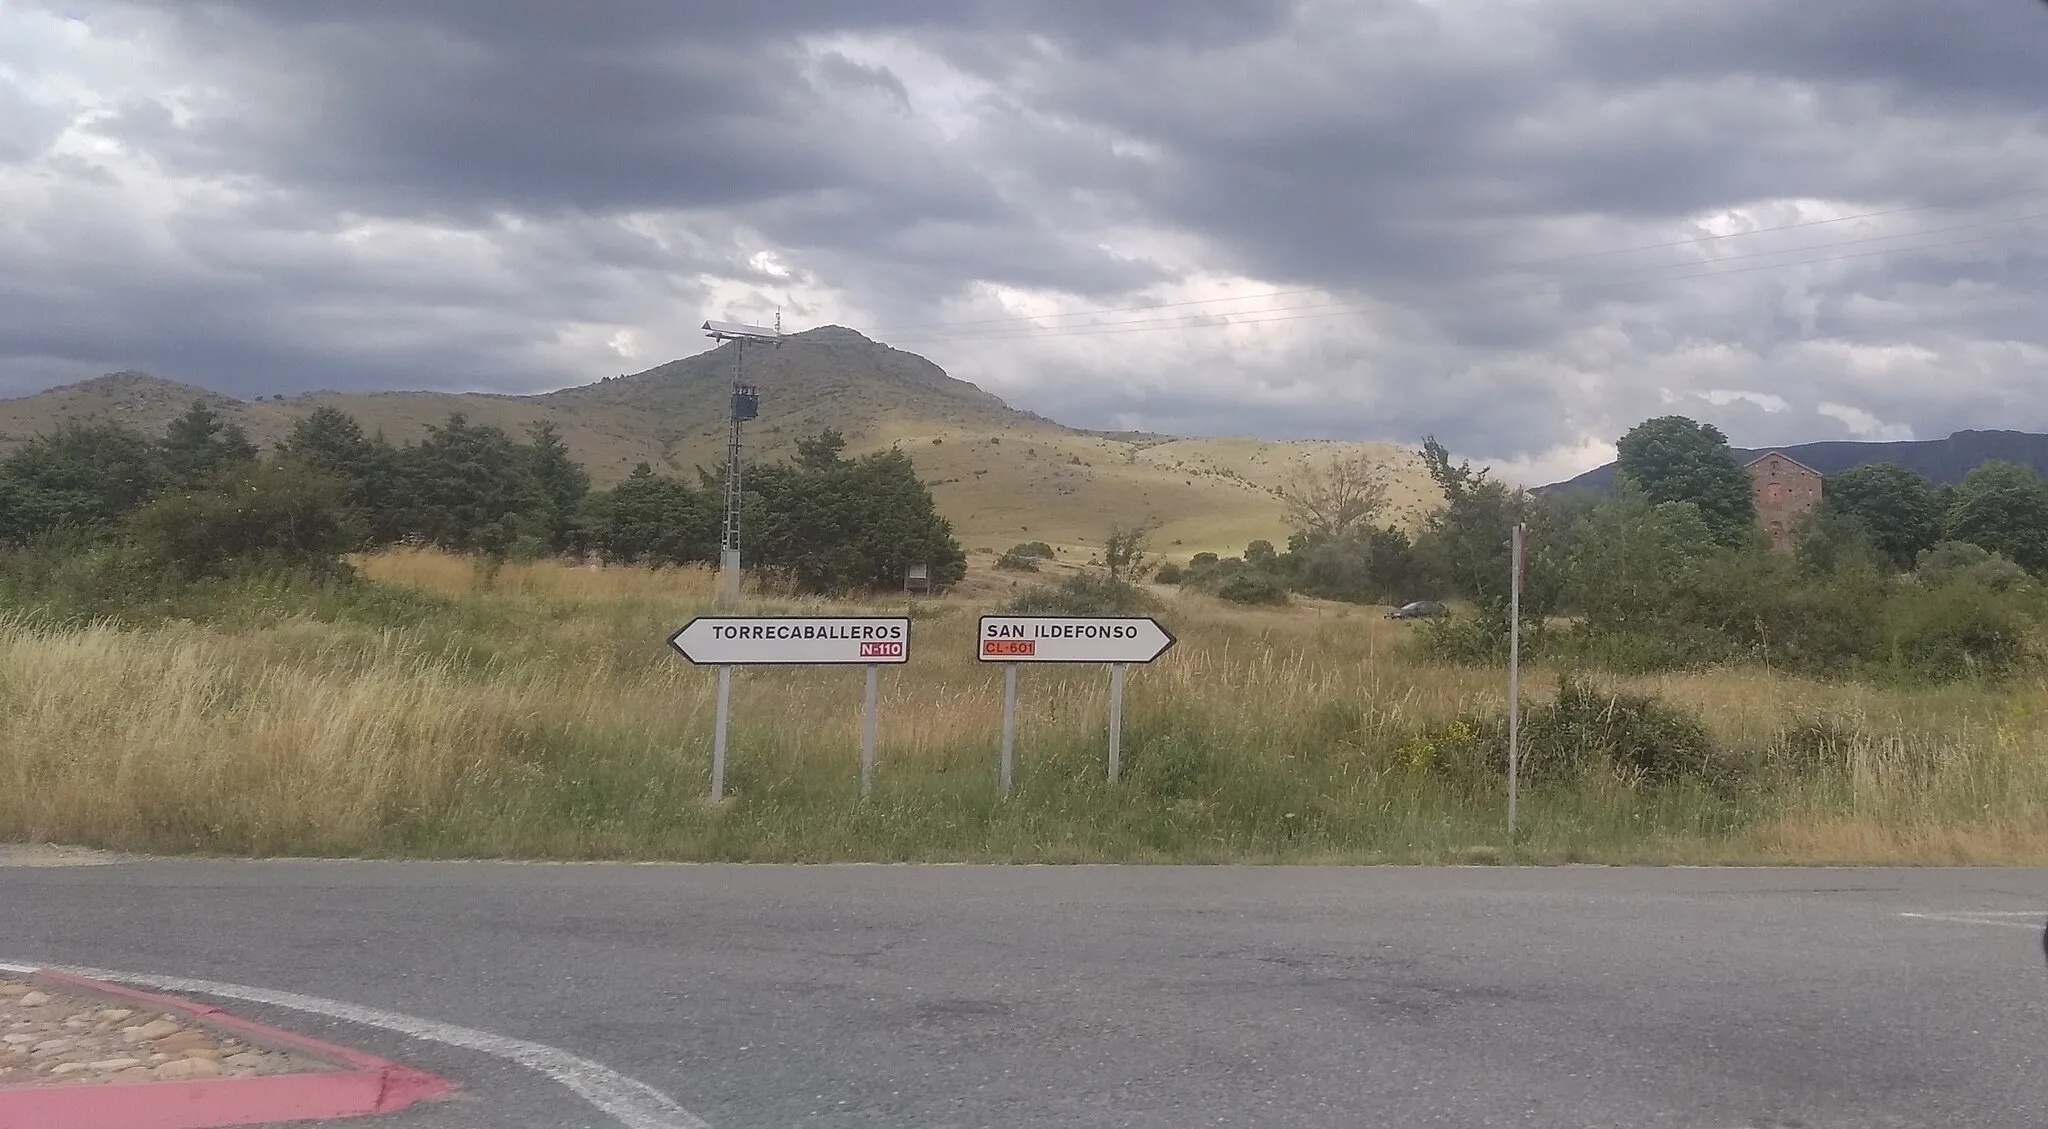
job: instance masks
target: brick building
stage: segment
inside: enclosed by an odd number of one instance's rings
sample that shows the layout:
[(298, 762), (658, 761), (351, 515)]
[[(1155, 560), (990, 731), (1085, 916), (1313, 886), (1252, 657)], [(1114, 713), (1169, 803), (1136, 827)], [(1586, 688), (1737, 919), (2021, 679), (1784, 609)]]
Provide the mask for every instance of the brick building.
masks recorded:
[(1775, 550), (1789, 550), (1800, 520), (1818, 505), (1822, 497), (1823, 475), (1777, 451), (1771, 451), (1750, 462), (1747, 467), (1752, 479), (1758, 522)]

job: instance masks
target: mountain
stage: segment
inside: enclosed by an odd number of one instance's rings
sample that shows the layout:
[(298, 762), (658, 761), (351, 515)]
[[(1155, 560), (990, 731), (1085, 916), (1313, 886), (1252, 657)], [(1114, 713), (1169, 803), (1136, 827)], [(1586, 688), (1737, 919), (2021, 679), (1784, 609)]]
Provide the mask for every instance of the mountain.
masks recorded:
[[(1873, 463), (1894, 462), (1923, 474), (1937, 484), (1958, 482), (1972, 469), (1986, 461), (2003, 460), (2026, 464), (2048, 479), (2048, 435), (2011, 431), (1963, 430), (1940, 440), (1879, 442), (1827, 441), (1764, 449), (1735, 449), (1736, 457), (1745, 463), (1774, 449), (1826, 475)], [(1537, 488), (1537, 494), (1587, 489), (1605, 492), (1613, 488), (1615, 465), (1611, 462), (1563, 482)]]
[[(1389, 467), (1394, 479), (1391, 519), (1417, 521), (1434, 493), (1415, 453), (1392, 445), (1175, 436), (1079, 430), (1019, 409), (915, 354), (895, 349), (844, 327), (829, 326), (790, 335), (779, 346), (746, 345), (745, 377), (761, 391), (760, 416), (743, 431), (749, 460), (791, 455), (797, 438), (831, 426), (847, 436), (849, 455), (896, 447), (908, 452), (967, 548), (1001, 550), (1019, 541), (1038, 540), (1086, 555), (1116, 523), (1152, 522), (1154, 551), (1182, 559), (1200, 550), (1234, 554), (1255, 538), (1284, 543), (1286, 531), (1276, 490), (1302, 461), (1362, 449)], [(320, 405), (333, 406), (396, 442), (415, 441), (454, 411), (517, 434), (536, 421), (551, 420), (600, 486), (623, 477), (640, 460), (683, 475), (722, 467), (734, 344), (635, 373), (539, 395), (399, 391), (351, 394), (328, 391), (248, 402), (137, 372), (122, 372), (0, 403), (0, 451), (72, 419), (104, 418), (154, 434), (199, 398), (267, 447), (288, 434), (295, 421)]]

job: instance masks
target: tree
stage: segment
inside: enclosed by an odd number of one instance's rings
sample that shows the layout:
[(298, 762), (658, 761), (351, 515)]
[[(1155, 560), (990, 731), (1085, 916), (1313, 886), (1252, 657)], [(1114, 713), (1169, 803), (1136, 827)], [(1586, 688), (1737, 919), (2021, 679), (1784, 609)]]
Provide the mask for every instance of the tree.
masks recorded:
[(162, 487), (165, 475), (159, 453), (144, 436), (118, 424), (71, 422), (18, 448), (0, 460), (0, 544), (22, 544), (37, 536), (59, 529), (70, 529), (90, 536), (108, 536), (118, 531), (123, 517)]
[(1972, 469), (1958, 486), (1945, 521), (1945, 539), (1971, 543), (2006, 557), (2036, 575), (2048, 570), (2048, 487), (2030, 466), (1995, 459)]
[[(1407, 535), (1393, 527), (1363, 528), (1344, 538), (1312, 537), (1297, 533), (1290, 537), (1288, 550), (1278, 558), (1277, 567), (1295, 591), (1314, 596), (1357, 603), (1398, 603), (1431, 593), (1417, 566), (1415, 553)], [(1253, 552), (1248, 545), (1247, 561)]]
[[(1510, 604), (1512, 527), (1538, 513), (1527, 495), (1490, 478), (1488, 469), (1473, 470), (1467, 460), (1453, 467), (1447, 449), (1432, 437), (1426, 439), (1420, 455), (1430, 476), (1445, 497), (1445, 504), (1430, 515), (1414, 545), (1418, 561), (1439, 588), (1469, 597), (1489, 619), (1505, 629)], [(1538, 536), (1528, 559), (1523, 602), (1524, 616), (1540, 618), (1554, 599), (1555, 587), (1544, 553), (1554, 550), (1554, 540)]]
[(528, 428), (529, 441), (523, 453), (526, 470), (548, 503), (548, 513), (541, 515), (550, 549), (559, 553), (569, 547), (577, 509), (589, 492), (590, 480), (588, 473), (572, 458), (561, 438), (559, 428), (551, 421), (542, 420)]
[(1147, 558), (1148, 526), (1142, 524), (1135, 526), (1114, 525), (1105, 541), (1103, 560), (1112, 580), (1128, 582), (1141, 575)]
[(682, 479), (656, 474), (648, 463), (642, 462), (617, 486), (590, 495), (583, 510), (582, 526), (592, 545), (608, 563), (663, 565), (712, 562), (718, 559), (720, 508), (711, 493), (693, 490)]
[(1734, 547), (1749, 543), (1754, 537), (1756, 519), (1753, 482), (1717, 427), (1674, 415), (1647, 420), (1633, 428), (1617, 442), (1616, 476), (1639, 492), (1651, 503), (1690, 502), (1697, 506), (1720, 543)]
[(426, 440), (402, 452), (410, 500), (407, 528), (437, 545), (454, 552), (477, 551), (502, 558), (522, 542), (544, 542), (552, 529), (552, 503), (532, 472), (525, 450), (499, 428), (471, 425), (461, 413), (454, 413), (443, 426), (430, 427)]
[(407, 489), (399, 451), (380, 435), (367, 437), (355, 419), (337, 408), (322, 405), (297, 421), (288, 437), (279, 446), (279, 451), (343, 481), (345, 502), (355, 513), (364, 546), (395, 543), (405, 534), (408, 515)]
[(1563, 601), (1583, 616), (1586, 630), (1608, 634), (1654, 631), (1678, 612), (1674, 599), (1716, 547), (1714, 533), (1695, 504), (1688, 502), (1655, 503), (1630, 490), (1617, 497), (1600, 500), (1573, 525), (1563, 560)]
[(1305, 535), (1340, 539), (1371, 523), (1385, 507), (1389, 487), (1385, 471), (1367, 454), (1360, 452), (1337, 456), (1325, 464), (1304, 464), (1279, 491), (1290, 526)]
[(185, 485), (196, 485), (211, 478), (222, 467), (255, 462), (258, 451), (239, 424), (223, 425), (218, 415), (202, 400), (194, 400), (186, 412), (168, 425), (161, 446), (163, 463), (172, 480)]
[(825, 428), (813, 436), (799, 438), (796, 443), (796, 465), (812, 469), (828, 468), (841, 461), (846, 442), (844, 436), (835, 429)]
[(928, 564), (933, 587), (941, 589), (957, 582), (965, 573), (965, 557), (946, 520), (938, 515), (929, 490), (917, 477), (910, 456), (900, 451), (877, 452), (851, 460), (839, 458), (827, 432), (814, 437), (806, 450), (814, 453), (811, 465), (780, 463), (758, 467), (750, 477), (748, 512), (753, 515), (749, 556), (760, 567), (805, 592), (900, 589), (909, 564)]
[(1879, 551), (1897, 568), (1910, 569), (1919, 553), (1935, 544), (1942, 535), (1943, 508), (1935, 486), (1924, 475), (1894, 463), (1875, 463), (1848, 469), (1824, 480), (1825, 503), (1833, 512), (1859, 520)]

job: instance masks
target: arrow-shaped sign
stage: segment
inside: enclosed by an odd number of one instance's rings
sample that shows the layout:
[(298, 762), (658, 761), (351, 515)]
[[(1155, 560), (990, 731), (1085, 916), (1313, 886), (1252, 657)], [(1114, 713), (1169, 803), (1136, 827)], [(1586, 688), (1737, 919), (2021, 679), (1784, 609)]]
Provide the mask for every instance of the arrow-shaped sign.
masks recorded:
[(670, 637), (670, 645), (693, 663), (708, 665), (897, 664), (908, 660), (910, 619), (902, 617), (793, 616), (785, 617), (706, 616), (694, 619)]
[(1151, 662), (1173, 645), (1176, 638), (1152, 617), (1124, 617), (989, 615), (981, 617), (976, 658), (990, 662), (1093, 663), (1122, 664)]

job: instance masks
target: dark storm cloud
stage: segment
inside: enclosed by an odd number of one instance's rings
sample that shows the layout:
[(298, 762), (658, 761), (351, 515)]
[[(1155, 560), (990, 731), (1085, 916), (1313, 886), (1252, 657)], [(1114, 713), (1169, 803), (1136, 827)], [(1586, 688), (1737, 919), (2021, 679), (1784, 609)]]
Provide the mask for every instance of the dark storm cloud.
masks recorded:
[[(2009, 2), (1690, 0), (1405, 0), (787, 3), (309, 0), (142, 4), (108, 1), (64, 6), (162, 65), (101, 119), (80, 125), (192, 184), (231, 186), (240, 195), (146, 229), (119, 211), (54, 208), (0, 249), (18, 265), (0, 283), (0, 388), (53, 379), (53, 358), (151, 368), (248, 392), (326, 385), (542, 387), (632, 365), (557, 338), (784, 303), (799, 317), (863, 314), (971, 380), (987, 369), (1019, 404), (1085, 426), (1132, 420), (1185, 430), (1409, 439), (1434, 431), (1465, 451), (1512, 458), (1616, 434), (1643, 415), (1685, 409), (1751, 443), (2041, 416), (2043, 225), (1991, 228), (2001, 239), (1849, 260), (1878, 236), (2048, 209), (2048, 195), (1616, 257), (1557, 258), (1708, 233), (1702, 217), (1738, 207), (1753, 226), (1814, 219), (1785, 199), (1830, 200), (1834, 213), (1965, 202), (2041, 185), (2048, 11)], [(1036, 341), (1013, 324), (949, 332), (928, 323), (990, 316), (990, 287), (1024, 288), (1107, 307), (1145, 304), (1203, 274), (1318, 291), (1300, 298), (1183, 311), (1190, 326), (1298, 303), (1359, 303), (1250, 338), (1211, 328)], [(0, 81), (0, 166), (47, 150), (62, 122)], [(116, 178), (82, 147), (37, 165), (90, 200)]]

